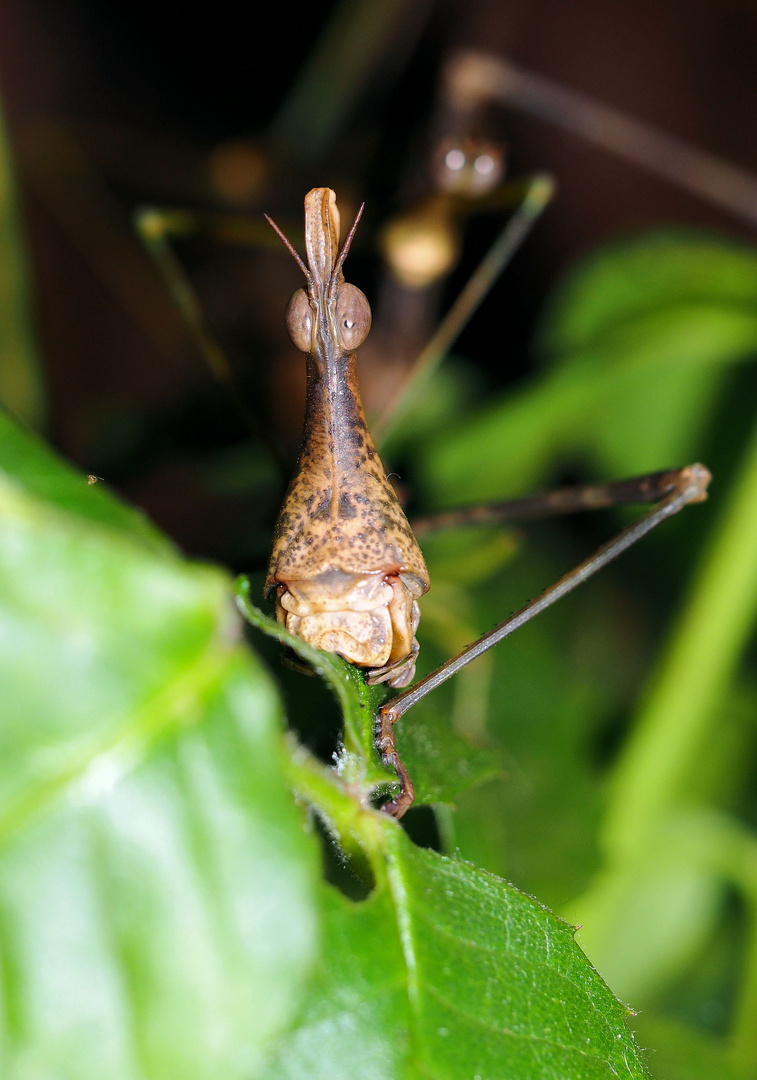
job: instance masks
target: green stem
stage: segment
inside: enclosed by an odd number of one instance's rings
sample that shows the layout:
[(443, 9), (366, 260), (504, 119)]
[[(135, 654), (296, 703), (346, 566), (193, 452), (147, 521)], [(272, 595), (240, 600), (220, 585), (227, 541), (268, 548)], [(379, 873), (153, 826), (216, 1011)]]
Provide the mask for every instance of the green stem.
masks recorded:
[(386, 818), (369, 806), (362, 804), (359, 792), (351, 791), (332, 770), (325, 766), (291, 738), (286, 767), (288, 781), (295, 795), (314, 807), (347, 854), (360, 860), (367, 856), (374, 878), (383, 878), (383, 828)]
[(740, 959), (741, 969), (730, 1034), (728, 1055), (738, 1072), (753, 1079), (757, 1065), (757, 839), (740, 823), (718, 813), (706, 812), (682, 820), (682, 844), (687, 844), (686, 835), (694, 836), (697, 850), (692, 859), (707, 869), (712, 871), (737, 890), (744, 899), (748, 921), (747, 940)]
[(43, 425), (45, 414), (44, 390), (40, 373), (29, 292), (27, 259), (22, 236), (21, 220), (3, 119), (0, 113), (0, 358), (0, 402), (10, 411), (37, 429)]
[(268, 133), (270, 140), (283, 146), (301, 164), (311, 164), (322, 156), (359, 101), (362, 90), (382, 60), (386, 60), (386, 50), (398, 28), (411, 35), (428, 8), (425, 3), (408, 4), (406, 0), (342, 0), (333, 13)]
[(538, 174), (526, 182), (522, 201), (499, 234), (431, 338), (415, 361), (409, 380), (402, 387), (399, 396), (388, 404), (383, 415), (372, 427), (379, 443), (386, 443), (405, 418), (407, 413), (421, 398), (432, 376), (522, 243), (550, 202), (554, 193), (554, 182), (548, 174)]
[(743, 951), (743, 972), (737, 1000), (734, 1007), (734, 1015), (730, 1039), (729, 1056), (734, 1064), (744, 1075), (752, 1078), (756, 1075), (757, 1065), (757, 898), (753, 897), (748, 907), (748, 916), (750, 923), (747, 942)]
[(725, 513), (709, 546), (701, 574), (654, 679), (645, 704), (618, 763), (610, 790), (610, 799), (603, 833), (604, 849), (611, 862), (631, 858), (643, 852), (652, 832), (676, 804), (685, 799), (698, 758), (707, 752), (708, 742), (717, 738), (718, 706), (750, 632), (757, 607), (757, 430), (746, 451), (743, 468), (731, 492)]

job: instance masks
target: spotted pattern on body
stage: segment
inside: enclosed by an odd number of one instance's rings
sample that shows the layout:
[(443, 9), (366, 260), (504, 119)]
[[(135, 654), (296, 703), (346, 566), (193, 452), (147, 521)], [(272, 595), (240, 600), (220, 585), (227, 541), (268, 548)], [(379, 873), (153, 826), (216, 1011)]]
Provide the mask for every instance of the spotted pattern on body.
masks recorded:
[(307, 267), (283, 238), (307, 276), (307, 293), (299, 289), (290, 302), (286, 320), (292, 340), (307, 356), (307, 392), (303, 445), (277, 522), (265, 588), (267, 595), (275, 595), (278, 619), (314, 645), (343, 654), (350, 661), (368, 669), (368, 679), (402, 687), (412, 680), (418, 647), (415, 638), (419, 615), (417, 600), (430, 586), (425, 562), (368, 431), (357, 382), (355, 350), (370, 328), (370, 310), (363, 294), (344, 280), (341, 269), (355, 226), (340, 253), (338, 246), (339, 218), (333, 191), (322, 188), (311, 191), (305, 199)]

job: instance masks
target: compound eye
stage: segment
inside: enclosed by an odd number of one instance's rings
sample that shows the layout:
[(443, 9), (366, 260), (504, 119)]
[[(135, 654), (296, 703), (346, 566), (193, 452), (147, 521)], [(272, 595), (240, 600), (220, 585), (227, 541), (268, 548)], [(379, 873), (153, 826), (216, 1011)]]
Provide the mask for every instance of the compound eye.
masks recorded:
[(347, 351), (352, 351), (361, 345), (370, 330), (371, 322), (371, 310), (367, 299), (360, 289), (346, 282), (339, 291), (336, 307), (336, 315), (337, 331), (343, 346)]
[(298, 350), (304, 353), (311, 353), (313, 315), (307, 293), (302, 289), (298, 289), (292, 296), (288, 304), (285, 315), (287, 330), (292, 341)]

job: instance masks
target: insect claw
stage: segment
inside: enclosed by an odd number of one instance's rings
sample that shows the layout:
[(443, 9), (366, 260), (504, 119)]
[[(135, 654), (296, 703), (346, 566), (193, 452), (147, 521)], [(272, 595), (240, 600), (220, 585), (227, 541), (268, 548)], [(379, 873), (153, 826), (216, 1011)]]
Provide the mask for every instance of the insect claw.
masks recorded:
[(398, 795), (381, 806), (380, 811), (396, 819), (401, 818), (414, 802), (415, 796), (414, 786), (407, 770), (396, 751), (393, 726), (396, 717), (390, 704), (380, 710), (376, 724), (376, 737), (375, 742), (383, 764), (387, 767), (394, 769), (400, 782), (400, 791)]

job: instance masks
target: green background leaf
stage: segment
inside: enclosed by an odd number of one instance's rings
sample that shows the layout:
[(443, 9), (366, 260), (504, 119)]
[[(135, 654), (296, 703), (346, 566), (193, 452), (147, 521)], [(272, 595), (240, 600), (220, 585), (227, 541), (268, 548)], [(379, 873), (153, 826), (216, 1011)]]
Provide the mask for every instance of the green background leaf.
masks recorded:
[(424, 487), (436, 504), (452, 505), (532, 490), (543, 478), (555, 457), (591, 462), (600, 475), (625, 476), (687, 462), (688, 448), (700, 438), (729, 366), (749, 359), (757, 350), (757, 256), (751, 251), (706, 235), (657, 233), (608, 246), (575, 269), (564, 282), (547, 310), (536, 344), (547, 370), (533, 385), (506, 394), (426, 443), (421, 456)]

